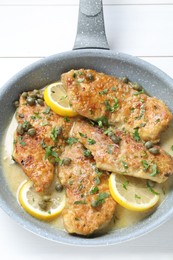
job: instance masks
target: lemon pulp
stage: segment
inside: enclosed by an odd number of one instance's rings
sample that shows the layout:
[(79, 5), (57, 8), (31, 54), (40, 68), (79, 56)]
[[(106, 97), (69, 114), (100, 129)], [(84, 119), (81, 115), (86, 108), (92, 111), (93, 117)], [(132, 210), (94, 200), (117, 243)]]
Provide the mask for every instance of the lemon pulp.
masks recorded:
[(61, 82), (55, 82), (46, 87), (46, 88), (44, 91), (44, 99), (47, 105), (56, 113), (62, 116), (67, 116), (72, 117), (77, 115), (77, 112), (74, 111), (70, 105), (66, 90), (64, 88)]
[(147, 184), (147, 180), (137, 178), (133, 177), (125, 176), (112, 173), (109, 178), (109, 186), (110, 192), (114, 200), (118, 202), (121, 206), (130, 210), (139, 211), (143, 211), (149, 209), (155, 205), (156, 205), (159, 200), (159, 193), (153, 189), (148, 187)]
[(50, 199), (47, 203), (47, 207), (43, 210), (40, 206), (40, 202), (44, 201), (43, 200), (43, 196), (35, 191), (33, 184), (31, 181), (26, 181), (19, 187), (18, 194), (18, 200), (20, 204), (25, 210), (27, 212), (34, 217), (41, 220), (49, 221), (54, 219), (61, 213), (65, 206), (65, 194), (64, 192), (60, 193), (56, 192), (57, 191), (51, 193)]

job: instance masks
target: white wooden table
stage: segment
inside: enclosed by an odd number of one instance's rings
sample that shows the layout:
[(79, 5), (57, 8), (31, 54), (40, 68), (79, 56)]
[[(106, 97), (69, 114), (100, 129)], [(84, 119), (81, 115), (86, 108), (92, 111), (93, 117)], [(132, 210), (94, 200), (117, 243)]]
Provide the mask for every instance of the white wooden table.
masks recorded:
[[(76, 33), (78, 13), (78, 0), (0, 0), (0, 87), (13, 75), (26, 66), (46, 56), (72, 49)], [(109, 43), (111, 49), (137, 56), (155, 65), (173, 77), (173, 0), (104, 0), (104, 6), (105, 26)], [(70, 259), (80, 260), (91, 259), (130, 259), (152, 259), (157, 256), (157, 260), (164, 259), (173, 259), (173, 218), (156, 230), (146, 235), (135, 240), (118, 245), (106, 247), (90, 248), (75, 247), (63, 245), (48, 241), (33, 234), (21, 228), (0, 209), (0, 259), (7, 260), (11, 260), (30, 259), (34, 260), (61, 259), (65, 260)]]

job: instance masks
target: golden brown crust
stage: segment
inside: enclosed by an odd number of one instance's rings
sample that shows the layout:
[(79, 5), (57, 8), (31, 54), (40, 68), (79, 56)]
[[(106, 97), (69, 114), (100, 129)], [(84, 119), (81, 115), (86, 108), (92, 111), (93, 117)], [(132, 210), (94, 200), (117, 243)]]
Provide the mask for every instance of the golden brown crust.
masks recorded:
[(151, 154), (140, 141), (136, 142), (130, 135), (125, 133), (120, 130), (116, 130), (111, 128), (115, 135), (121, 139), (119, 144), (115, 144), (111, 139), (111, 138), (103, 133), (103, 130), (93, 126), (85, 121), (79, 121), (74, 124), (72, 135), (80, 141), (86, 148), (90, 150), (96, 162), (97, 167), (103, 170), (107, 170), (107, 171), (146, 179), (150, 179), (159, 183), (164, 182), (167, 178), (167, 177), (173, 173), (173, 158), (169, 155), (164, 152), (159, 146), (154, 146), (159, 150), (159, 154), (155, 155)]
[[(61, 154), (64, 149), (65, 145), (65, 140), (68, 136), (73, 120), (71, 119), (69, 123), (65, 122), (64, 118), (56, 114), (48, 108), (45, 104), (41, 106), (37, 104), (33, 106), (27, 105), (25, 100), (21, 95), (19, 108), (17, 109), (16, 116), (18, 123), (22, 124), (25, 123), (30, 123), (37, 133), (33, 137), (25, 133), (21, 136), (16, 130), (15, 135), (15, 140), (13, 158), (14, 156), (15, 161), (19, 163), (25, 173), (34, 183), (36, 190), (37, 191), (41, 192), (49, 188), (53, 180), (54, 174), (54, 165), (48, 160), (55, 160), (50, 156), (46, 156), (46, 147), (48, 147), (56, 152), (58, 156)], [(62, 133), (55, 142), (51, 137), (51, 132), (54, 127), (59, 127), (61, 126), (63, 130), (63, 135)]]
[[(66, 208), (63, 213), (64, 225), (69, 233), (74, 233), (82, 235), (89, 235), (98, 230), (106, 226), (111, 220), (115, 211), (116, 206), (116, 202), (112, 198), (109, 193), (108, 180), (109, 175), (105, 172), (99, 172), (95, 165), (95, 161), (91, 158), (86, 158), (84, 155), (84, 147), (80, 143), (76, 143), (71, 146), (67, 146), (64, 152), (61, 157), (62, 160), (67, 157), (72, 159), (71, 164), (67, 166), (62, 164), (59, 168), (59, 175), (61, 182), (65, 185), (66, 189), (67, 199), (67, 204)], [(92, 207), (90, 203), (98, 198), (99, 194), (107, 194), (107, 197), (103, 200), (101, 204), (96, 207)]]
[(72, 70), (62, 75), (61, 80), (66, 87), (68, 92), (69, 99), (72, 105), (73, 109), (83, 116), (93, 120), (98, 120), (99, 118), (106, 117), (110, 124), (116, 125), (132, 133), (137, 126), (138, 126), (140, 138), (146, 141), (150, 140), (154, 142), (159, 142), (161, 132), (165, 130), (172, 119), (172, 114), (163, 102), (154, 97), (150, 97), (141, 91), (136, 91), (131, 83), (126, 84), (116, 77), (106, 75), (103, 73), (99, 73), (93, 70), (87, 70), (81, 69), (79, 70)]

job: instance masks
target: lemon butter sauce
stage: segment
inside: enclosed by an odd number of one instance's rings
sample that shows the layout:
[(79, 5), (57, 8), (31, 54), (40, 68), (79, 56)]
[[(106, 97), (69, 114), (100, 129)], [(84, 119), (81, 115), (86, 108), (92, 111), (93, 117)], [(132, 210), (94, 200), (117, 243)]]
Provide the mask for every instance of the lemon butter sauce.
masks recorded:
[[(2, 151), (3, 155), (3, 164), (4, 174), (10, 190), (15, 197), (18, 191), (18, 189), (23, 182), (28, 179), (20, 167), (12, 160), (13, 144), (13, 139), (15, 128), (16, 130), (17, 123), (14, 115), (10, 123), (5, 136), (3, 143)], [(128, 210), (118, 205), (117, 208), (116, 213), (109, 227), (108, 226), (108, 231), (133, 225), (134, 224), (151, 214), (155, 209), (153, 208), (149, 210), (142, 212), (136, 212)], [(164, 149), (173, 156), (173, 151), (171, 148), (173, 144), (173, 126), (170, 126), (166, 132), (162, 134), (161, 145), (163, 149)], [(166, 182), (160, 185), (160, 203), (163, 201), (169, 189), (173, 182), (173, 178), (171, 176)], [(64, 230), (62, 216), (60, 215), (54, 220), (49, 223), (55, 228), (62, 229)]]

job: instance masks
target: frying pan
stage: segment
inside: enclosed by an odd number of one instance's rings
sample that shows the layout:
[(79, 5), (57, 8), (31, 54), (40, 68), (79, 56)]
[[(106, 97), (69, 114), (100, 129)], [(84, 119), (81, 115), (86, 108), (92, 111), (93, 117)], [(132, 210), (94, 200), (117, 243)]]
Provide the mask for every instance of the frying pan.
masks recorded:
[[(118, 53), (109, 50), (104, 28), (104, 23), (102, 5), (102, 0), (91, 0), (89, 1), (81, 0), (79, 10), (79, 18), (77, 34), (73, 51), (63, 53), (54, 55), (41, 60), (29, 66), (17, 74), (12, 78), (1, 88), (0, 97), (0, 139), (2, 148), (2, 141), (5, 131), (14, 112), (13, 102), (18, 98), (20, 93), (24, 91), (42, 87), (58, 80), (61, 74), (71, 69), (85, 68), (89, 68), (112, 75), (120, 77), (126, 76), (132, 81), (140, 83), (151, 95), (156, 96), (161, 99), (173, 110), (173, 103), (172, 99), (173, 89), (173, 80), (164, 73), (155, 67), (137, 58), (126, 54)], [(41, 222), (24, 212), (18, 204), (16, 199), (10, 191), (3, 175), (2, 158), (0, 158), (0, 207), (19, 224), (30, 231), (45, 238), (62, 243), (68, 244), (88, 246), (109, 245), (118, 243), (132, 239), (142, 235), (154, 229), (172, 217), (173, 213), (173, 190), (171, 190), (165, 200), (154, 213), (142, 221), (130, 227), (113, 231), (104, 235), (92, 238), (88, 238), (76, 236), (72, 236), (61, 230), (57, 230), (46, 223)]]

